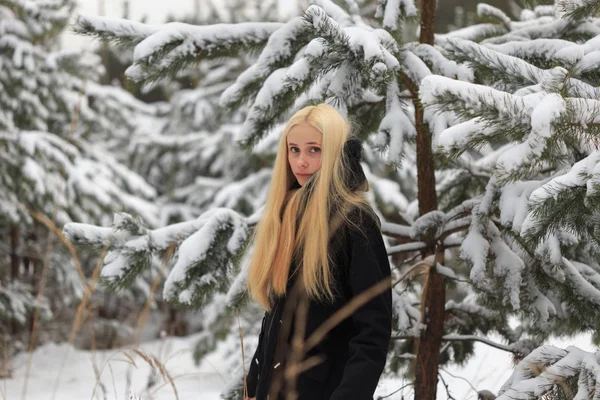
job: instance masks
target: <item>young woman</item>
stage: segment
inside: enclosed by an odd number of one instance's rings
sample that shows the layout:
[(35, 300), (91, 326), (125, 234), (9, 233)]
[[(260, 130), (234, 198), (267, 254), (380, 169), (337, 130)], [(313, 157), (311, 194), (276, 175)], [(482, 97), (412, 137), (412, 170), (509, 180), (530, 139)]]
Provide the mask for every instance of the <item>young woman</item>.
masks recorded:
[[(266, 309), (257, 349), (252, 359), (247, 379), (248, 397), (259, 400), (283, 400), (292, 391), (298, 400), (371, 400), (384, 367), (391, 334), (391, 286), (390, 268), (377, 217), (364, 198), (368, 185), (360, 163), (362, 147), (359, 140), (349, 136), (349, 125), (335, 109), (325, 103), (299, 110), (287, 123), (279, 145), (270, 188), (262, 218), (256, 228), (254, 251), (249, 269), (248, 284), (250, 295)], [(330, 329), (319, 331), (319, 327), (345, 306), (354, 308)], [(367, 300), (357, 306), (350, 301), (367, 293)], [(301, 365), (299, 374), (292, 373), (292, 367)]]

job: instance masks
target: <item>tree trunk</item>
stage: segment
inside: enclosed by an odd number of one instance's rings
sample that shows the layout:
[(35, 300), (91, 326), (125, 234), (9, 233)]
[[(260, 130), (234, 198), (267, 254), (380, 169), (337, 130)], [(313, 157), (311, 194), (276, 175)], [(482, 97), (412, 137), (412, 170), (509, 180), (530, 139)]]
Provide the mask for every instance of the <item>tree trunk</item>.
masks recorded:
[[(443, 334), (445, 298), (445, 284), (444, 277), (436, 272), (436, 268), (431, 268), (427, 277), (422, 296), (422, 323), (426, 324), (426, 328), (417, 341), (417, 355), (415, 369), (415, 400), (436, 400), (440, 351)], [(422, 107), (418, 98), (414, 100), (416, 113), (415, 120), (417, 135), (417, 169), (419, 213), (423, 215), (437, 209), (437, 198), (431, 134), (427, 124), (424, 120)], [(433, 45), (434, 37), (436, 0), (421, 0), (421, 18), (420, 43)], [(433, 240), (422, 256), (432, 255), (436, 250)], [(443, 249), (437, 253), (436, 262), (443, 262)]]
[[(20, 261), (18, 252), (19, 244), (19, 231), (17, 225), (11, 225), (10, 231), (11, 241), (11, 251), (10, 255), (11, 263), (11, 268), (10, 281), (15, 282), (19, 279), (20, 265)], [(13, 335), (17, 334), (19, 328), (16, 320), (14, 318), (10, 324), (10, 330)]]
[(20, 261), (18, 253), (19, 243), (19, 233), (17, 225), (11, 225), (11, 252), (10, 256), (11, 262), (11, 281), (16, 281), (19, 277)]

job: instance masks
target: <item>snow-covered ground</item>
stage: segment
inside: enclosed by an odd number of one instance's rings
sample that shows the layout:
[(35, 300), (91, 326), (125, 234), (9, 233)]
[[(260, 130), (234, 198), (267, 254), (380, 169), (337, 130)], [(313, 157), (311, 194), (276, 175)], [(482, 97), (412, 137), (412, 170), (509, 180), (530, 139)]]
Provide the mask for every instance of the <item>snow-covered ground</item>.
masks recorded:
[[(140, 399), (176, 399), (173, 387), (158, 374), (154, 385), (147, 389), (152, 369), (148, 363), (129, 349), (93, 352), (77, 350), (66, 344), (47, 344), (37, 349), (33, 354), (28, 380), (25, 384), (28, 356), (25, 352), (14, 359), (14, 379), (0, 380), (0, 399), (57, 400), (80, 400), (84, 399), (127, 400), (130, 392)], [(231, 344), (225, 343), (213, 354), (205, 359), (200, 366), (195, 366), (191, 355), (198, 336), (192, 335), (185, 338), (170, 338), (143, 343), (139, 349), (149, 358), (156, 357), (164, 366), (173, 380), (179, 400), (218, 400), (220, 391), (230, 381), (232, 372), (224, 361), (231, 356), (224, 354), (231, 348)], [(512, 363), (509, 353), (480, 344), (476, 344), (477, 355), (462, 368), (454, 367), (440, 373), (450, 388), (451, 393), (457, 400), (476, 399), (476, 394), (465, 379), (479, 390), (486, 389), (495, 393), (511, 374)], [(555, 340), (550, 343), (563, 348), (569, 345), (575, 345), (585, 350), (593, 350), (588, 336), (580, 336), (569, 340)], [(375, 395), (388, 395), (404, 385), (400, 380), (383, 379)], [(409, 387), (387, 398), (393, 400), (413, 396)], [(440, 382), (438, 399), (448, 398), (444, 385)], [(131, 355), (135, 365), (127, 357)], [(96, 374), (100, 377), (98, 382)]]

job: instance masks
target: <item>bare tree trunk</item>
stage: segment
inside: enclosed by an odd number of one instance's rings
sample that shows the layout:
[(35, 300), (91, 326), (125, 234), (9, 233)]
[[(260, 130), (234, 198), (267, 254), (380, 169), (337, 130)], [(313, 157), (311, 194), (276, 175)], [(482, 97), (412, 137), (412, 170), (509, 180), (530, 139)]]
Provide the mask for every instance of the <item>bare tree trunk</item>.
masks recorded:
[(20, 261), (18, 253), (19, 243), (19, 231), (17, 225), (12, 225), (10, 233), (11, 233), (11, 252), (10, 256), (11, 262), (11, 281), (16, 281), (19, 277)]
[[(445, 306), (445, 284), (444, 277), (438, 273), (435, 268), (431, 268), (425, 280), (422, 297), (422, 322), (427, 326), (417, 341), (417, 355), (415, 369), (415, 400), (436, 400), (440, 351), (443, 333)], [(417, 151), (418, 197), (420, 216), (437, 209), (437, 198), (431, 133), (423, 116), (423, 109), (418, 98), (414, 99), (416, 112), (415, 119), (417, 135)], [(436, 0), (421, 0), (421, 18), (420, 43), (433, 45), (434, 37)], [(436, 262), (443, 262), (443, 250), (437, 252), (433, 240), (422, 256), (427, 256), (436, 253)]]
[[(19, 231), (17, 225), (11, 225), (10, 231), (11, 241), (11, 251), (10, 255), (11, 263), (11, 270), (10, 281), (15, 282), (19, 279), (20, 265), (20, 261), (18, 252), (19, 248)], [(18, 331), (18, 325), (16, 320), (12, 320), (11, 326), (11, 330), (12, 334), (16, 334)]]

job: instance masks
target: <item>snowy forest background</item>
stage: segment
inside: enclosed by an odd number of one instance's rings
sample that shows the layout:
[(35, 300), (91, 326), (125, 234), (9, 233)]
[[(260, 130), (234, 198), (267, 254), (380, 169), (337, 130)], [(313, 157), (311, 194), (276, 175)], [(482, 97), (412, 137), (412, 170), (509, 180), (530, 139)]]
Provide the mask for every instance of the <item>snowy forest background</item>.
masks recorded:
[[(304, 105), (326, 101), (338, 108), (353, 124), (364, 145), (364, 168), (372, 188), (367, 197), (381, 218), (394, 276), (394, 332), (386, 369), (376, 395), (382, 398), (538, 398), (583, 399), (600, 398), (600, 335), (600, 138), (600, 0), (467, 2), (422, 0), (300, 0), (284, 12), (276, 1), (193, 0), (193, 12), (154, 25), (128, 19), (130, 2), (124, 1), (122, 18), (79, 13), (73, 0), (0, 0), (0, 399), (130, 399), (240, 399), (243, 380), (241, 331), (247, 364), (256, 344), (263, 311), (248, 299), (244, 289), (251, 234), (265, 200), (276, 144), (287, 117)], [(85, 45), (73, 46), (73, 31)]]

